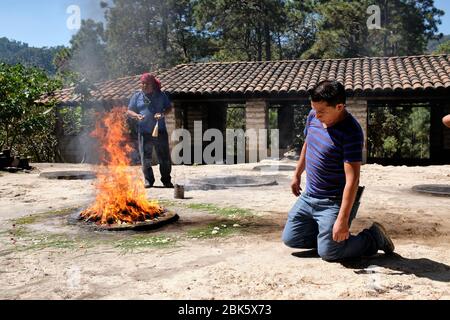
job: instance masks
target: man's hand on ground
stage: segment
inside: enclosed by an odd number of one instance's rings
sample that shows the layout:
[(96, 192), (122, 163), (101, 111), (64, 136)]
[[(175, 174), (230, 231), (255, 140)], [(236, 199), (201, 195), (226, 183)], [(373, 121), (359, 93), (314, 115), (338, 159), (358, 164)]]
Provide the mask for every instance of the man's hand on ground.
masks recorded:
[(291, 188), (292, 192), (296, 197), (300, 196), (302, 190), (300, 186), (301, 181), (300, 178), (294, 177), (291, 183)]
[(349, 231), (349, 227), (347, 222), (343, 221), (338, 218), (335, 223), (333, 229), (333, 240), (339, 243), (348, 239), (350, 235)]

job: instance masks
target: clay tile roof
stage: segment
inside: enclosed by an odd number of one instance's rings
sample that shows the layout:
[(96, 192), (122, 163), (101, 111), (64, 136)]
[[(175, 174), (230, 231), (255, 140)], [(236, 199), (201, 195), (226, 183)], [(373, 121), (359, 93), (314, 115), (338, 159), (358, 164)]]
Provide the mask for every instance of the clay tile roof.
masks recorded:
[[(405, 92), (425, 90), (450, 89), (450, 55), (441, 55), (394, 57), (375, 57), (344, 59), (304, 60), (255, 62), (219, 62), (188, 64), (182, 64), (169, 69), (155, 72), (162, 82), (164, 91), (171, 95), (181, 97), (185, 95), (212, 95), (277, 94), (292, 94), (301, 96), (306, 95), (308, 90), (321, 81), (327, 79), (335, 79), (343, 83), (347, 92), (354, 93), (389, 92)], [(97, 89), (91, 93), (94, 101), (127, 100), (135, 91), (139, 90), (139, 76), (130, 76), (96, 84)], [(73, 88), (68, 88), (55, 92), (52, 97), (61, 103), (70, 103), (79, 102), (81, 98), (73, 94)]]

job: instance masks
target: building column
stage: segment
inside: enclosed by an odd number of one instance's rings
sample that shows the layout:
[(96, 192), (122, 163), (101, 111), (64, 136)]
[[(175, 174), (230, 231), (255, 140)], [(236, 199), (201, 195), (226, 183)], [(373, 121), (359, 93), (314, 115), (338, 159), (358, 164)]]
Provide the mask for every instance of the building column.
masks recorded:
[(363, 164), (366, 164), (368, 155), (367, 153), (368, 137), (368, 105), (367, 100), (360, 98), (348, 98), (346, 103), (347, 109), (355, 118), (361, 126), (364, 133), (363, 161)]
[[(267, 101), (263, 99), (253, 99), (246, 101), (246, 131), (248, 132), (249, 129), (254, 129), (257, 135), (258, 140), (259, 142), (259, 129), (266, 129), (268, 134), (269, 124), (268, 115), (269, 110)], [(259, 155), (258, 151), (260, 147), (258, 141), (258, 144), (248, 145), (246, 143), (246, 148), (247, 154), (249, 154), (256, 151), (258, 154), (258, 162), (263, 159), (259, 159)], [(266, 148), (268, 147), (266, 141)], [(254, 150), (255, 147), (258, 150)]]

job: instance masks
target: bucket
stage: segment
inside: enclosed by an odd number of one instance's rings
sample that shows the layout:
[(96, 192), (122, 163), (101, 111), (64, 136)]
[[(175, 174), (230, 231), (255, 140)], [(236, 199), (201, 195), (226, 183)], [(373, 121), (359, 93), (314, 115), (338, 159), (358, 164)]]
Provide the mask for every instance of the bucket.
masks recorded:
[(174, 184), (174, 198), (177, 199), (184, 199), (184, 192), (185, 190), (183, 185)]

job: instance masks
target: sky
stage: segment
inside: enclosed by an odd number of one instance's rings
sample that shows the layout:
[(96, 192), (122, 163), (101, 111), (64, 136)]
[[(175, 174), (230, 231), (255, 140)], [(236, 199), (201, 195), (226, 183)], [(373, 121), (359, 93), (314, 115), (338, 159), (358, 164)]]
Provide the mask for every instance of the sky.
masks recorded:
[(67, 26), (67, 22), (72, 14), (66, 12), (71, 5), (79, 5), (81, 19), (91, 18), (98, 21), (103, 20), (103, 13), (100, 7), (100, 0), (0, 0), (0, 37), (5, 37), (27, 43), (31, 46), (36, 47), (47, 47), (61, 45), (68, 45), (72, 35), (76, 33), (76, 30), (70, 30)]
[[(72, 14), (66, 12), (70, 5), (78, 5), (80, 9), (81, 19), (86, 19), (91, 18), (98, 21), (103, 20), (103, 13), (99, 6), (100, 0), (0, 0), (0, 37), (5, 37), (27, 43), (31, 46), (36, 47), (47, 47), (61, 45), (69, 45), (69, 41), (76, 30), (69, 30), (67, 22)], [(435, 0), (435, 6), (440, 9), (445, 11), (446, 15), (441, 18), (442, 24), (439, 31), (445, 34), (450, 34), (450, 0)]]

